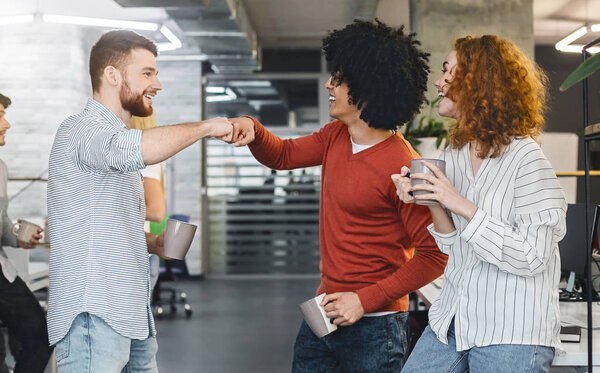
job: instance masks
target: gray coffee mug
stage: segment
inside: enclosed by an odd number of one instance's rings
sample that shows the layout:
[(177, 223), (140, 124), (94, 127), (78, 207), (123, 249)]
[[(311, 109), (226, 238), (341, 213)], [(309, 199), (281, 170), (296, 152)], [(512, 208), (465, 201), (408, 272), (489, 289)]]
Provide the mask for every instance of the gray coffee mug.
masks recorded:
[(168, 219), (166, 224), (164, 236), (164, 255), (169, 258), (178, 259), (183, 259), (187, 253), (193, 240), (197, 226), (193, 224), (188, 223), (173, 219)]
[[(444, 160), (438, 159), (420, 158), (422, 159), (414, 159), (410, 161), (410, 171), (412, 175), (419, 173), (423, 173), (435, 176), (432, 171), (421, 162), (426, 161), (436, 166), (445, 174), (445, 166), (446, 164)], [(418, 199), (414, 202), (420, 205), (438, 205), (439, 203), (434, 200), (418, 200)], [(419, 179), (412, 177), (411, 180), (411, 185), (413, 186), (421, 184), (430, 184), (429, 182), (423, 179)], [(414, 196), (428, 194), (432, 192), (426, 191), (414, 191)]]

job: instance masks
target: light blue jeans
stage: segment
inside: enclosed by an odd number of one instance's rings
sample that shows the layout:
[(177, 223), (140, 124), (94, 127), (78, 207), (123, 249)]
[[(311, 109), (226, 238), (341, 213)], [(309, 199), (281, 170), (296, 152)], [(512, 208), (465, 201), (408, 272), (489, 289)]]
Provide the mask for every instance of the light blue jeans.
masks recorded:
[(117, 333), (102, 318), (86, 313), (81, 313), (75, 318), (67, 335), (56, 344), (55, 353), (59, 373), (79, 373), (84, 372), (97, 373), (128, 373), (149, 372), (154, 373), (158, 372), (156, 360), (156, 353), (158, 349), (156, 338), (150, 337), (144, 340), (129, 339)]
[(475, 347), (465, 351), (456, 351), (456, 344), (454, 332), (454, 321), (448, 331), (448, 345), (444, 344), (438, 340), (434, 332), (427, 326), (403, 368), (402, 373), (460, 373), (465, 372), (478, 373), (483, 372), (487, 373), (524, 372), (538, 373), (549, 372), (554, 356), (554, 348), (535, 345), (494, 345), (482, 347)]

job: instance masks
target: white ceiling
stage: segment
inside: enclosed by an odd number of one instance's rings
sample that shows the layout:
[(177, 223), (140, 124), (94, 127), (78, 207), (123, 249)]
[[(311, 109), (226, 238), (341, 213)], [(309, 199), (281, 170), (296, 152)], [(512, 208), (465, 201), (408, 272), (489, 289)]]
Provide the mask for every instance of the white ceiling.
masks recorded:
[[(331, 30), (342, 27), (363, 12), (369, 3), (378, 4), (375, 14), (386, 23), (398, 24), (409, 24), (408, 0), (322, 0), (243, 0), (263, 48), (319, 48), (321, 39)], [(168, 16), (164, 9), (155, 7), (139, 8), (123, 8), (111, 0), (0, 0), (0, 7), (3, 16), (33, 13), (59, 14), (160, 22), (165, 21)], [(536, 44), (553, 44), (569, 33), (587, 22), (591, 24), (600, 22), (600, 0), (534, 0), (534, 31)]]
[(568, 34), (587, 23), (591, 24), (600, 23), (600, 0), (534, 0), (534, 34), (536, 44), (554, 44)]

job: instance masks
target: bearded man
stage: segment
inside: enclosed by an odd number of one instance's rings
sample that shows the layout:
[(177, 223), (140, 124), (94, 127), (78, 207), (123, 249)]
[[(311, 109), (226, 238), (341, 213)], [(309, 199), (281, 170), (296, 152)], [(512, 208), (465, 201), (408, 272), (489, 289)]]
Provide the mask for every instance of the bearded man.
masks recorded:
[(67, 118), (58, 129), (50, 156), (47, 194), (48, 208), (48, 232), (51, 243), (50, 258), (50, 290), (48, 308), (48, 332), (50, 345), (56, 345), (56, 361), (60, 372), (156, 372), (156, 333), (150, 306), (150, 291), (148, 251), (162, 256), (162, 237), (146, 237), (144, 231), (145, 208), (142, 181), (139, 170), (149, 165), (161, 162), (204, 137), (231, 138), (232, 126), (225, 118), (138, 130), (128, 129), (125, 124), (133, 116), (151, 116), (153, 98), (162, 87), (157, 77), (156, 46), (149, 40), (131, 31), (118, 30), (105, 33), (93, 47), (90, 54), (90, 72), (93, 94), (82, 112)]

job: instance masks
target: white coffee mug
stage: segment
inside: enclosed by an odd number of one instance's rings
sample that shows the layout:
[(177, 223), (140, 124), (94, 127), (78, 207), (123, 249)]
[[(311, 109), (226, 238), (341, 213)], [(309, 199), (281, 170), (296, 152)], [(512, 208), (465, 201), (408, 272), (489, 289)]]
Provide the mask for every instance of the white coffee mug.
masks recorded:
[(324, 308), (320, 304), (326, 294), (324, 292), (318, 296), (302, 303), (300, 307), (306, 322), (317, 337), (321, 338), (337, 329), (337, 325), (333, 324), (331, 320), (326, 315)]
[(18, 240), (23, 242), (30, 243), (30, 241), (33, 237), (33, 235), (38, 233), (38, 229), (41, 229), (41, 227), (31, 222), (24, 220), (22, 220), (12, 225), (12, 232), (16, 235)]

